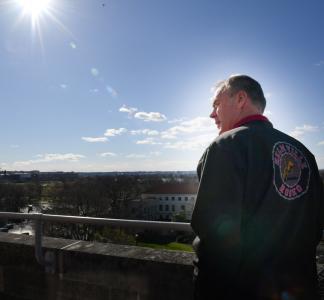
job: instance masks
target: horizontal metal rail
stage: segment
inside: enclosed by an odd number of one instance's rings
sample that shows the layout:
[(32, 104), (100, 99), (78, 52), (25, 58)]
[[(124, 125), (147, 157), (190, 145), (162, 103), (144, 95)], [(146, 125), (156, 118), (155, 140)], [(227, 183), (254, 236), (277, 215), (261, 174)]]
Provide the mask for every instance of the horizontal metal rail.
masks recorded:
[(131, 228), (159, 229), (165, 229), (178, 231), (193, 232), (189, 223), (177, 222), (150, 221), (142, 220), (115, 219), (105, 218), (86, 217), (74, 216), (60, 215), (56, 215), (37, 213), (22, 213), (4, 212), (0, 212), (0, 218), (17, 219), (24, 219), (46, 221), (52, 222), (69, 223), (94, 224), (92, 225), (107, 225)]
[(35, 255), (36, 259), (41, 265), (45, 266), (45, 270), (48, 272), (55, 272), (55, 264), (52, 253), (48, 252), (44, 255), (42, 247), (42, 230), (44, 222), (76, 223), (98, 225), (107, 225), (130, 228), (141, 228), (159, 230), (171, 230), (189, 232), (193, 232), (189, 223), (171, 222), (151, 221), (139, 220), (117, 219), (87, 217), (60, 215), (56, 215), (37, 213), (24, 213), (4, 212), (0, 212), (0, 218), (27, 220), (32, 220), (35, 224)]

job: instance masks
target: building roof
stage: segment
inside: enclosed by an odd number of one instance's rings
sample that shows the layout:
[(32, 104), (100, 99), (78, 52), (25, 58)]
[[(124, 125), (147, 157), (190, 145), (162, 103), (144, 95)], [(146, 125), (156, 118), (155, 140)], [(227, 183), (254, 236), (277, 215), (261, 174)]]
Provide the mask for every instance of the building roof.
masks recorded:
[(146, 194), (196, 194), (197, 192), (198, 187), (198, 183), (194, 182), (189, 182), (191, 183), (164, 183), (153, 187), (145, 192), (143, 193)]

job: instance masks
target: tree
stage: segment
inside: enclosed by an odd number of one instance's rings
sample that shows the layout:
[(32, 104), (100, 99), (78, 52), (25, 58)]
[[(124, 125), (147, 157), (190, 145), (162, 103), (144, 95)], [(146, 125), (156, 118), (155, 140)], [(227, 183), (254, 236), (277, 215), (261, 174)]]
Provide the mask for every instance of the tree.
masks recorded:
[(23, 184), (11, 183), (2, 183), (4, 184), (0, 184), (0, 210), (5, 211), (18, 212), (28, 204), (28, 197), (26, 197), (26, 195)]

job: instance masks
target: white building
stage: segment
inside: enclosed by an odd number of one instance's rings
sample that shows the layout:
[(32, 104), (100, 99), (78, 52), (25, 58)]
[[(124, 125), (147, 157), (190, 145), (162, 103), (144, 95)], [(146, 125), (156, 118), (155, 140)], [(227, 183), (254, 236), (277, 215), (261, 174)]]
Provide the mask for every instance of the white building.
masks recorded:
[(198, 187), (198, 183), (166, 183), (155, 187), (142, 194), (141, 198), (141, 202), (143, 218), (149, 220), (175, 220), (176, 216), (180, 216), (184, 217), (188, 221), (190, 221), (195, 203), (196, 199), (196, 194)]

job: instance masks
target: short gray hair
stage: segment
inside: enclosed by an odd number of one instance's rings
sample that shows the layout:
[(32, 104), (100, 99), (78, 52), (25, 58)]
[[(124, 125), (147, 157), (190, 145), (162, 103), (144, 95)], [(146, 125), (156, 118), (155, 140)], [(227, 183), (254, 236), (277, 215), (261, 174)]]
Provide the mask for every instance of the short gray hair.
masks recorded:
[(241, 90), (245, 91), (250, 98), (253, 104), (259, 108), (263, 112), (266, 106), (266, 101), (261, 85), (257, 81), (250, 77), (246, 75), (231, 75), (228, 79), (221, 81), (216, 84), (216, 89), (217, 93), (228, 92), (232, 95), (234, 95)]

